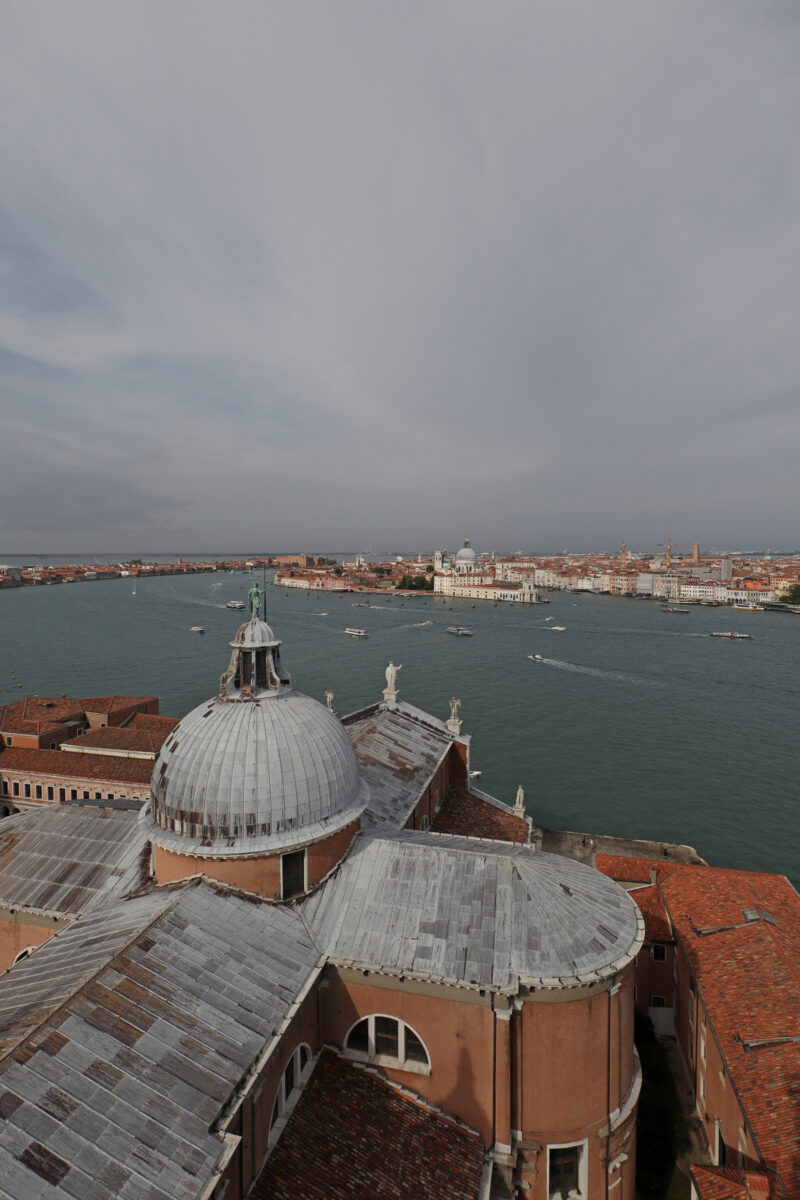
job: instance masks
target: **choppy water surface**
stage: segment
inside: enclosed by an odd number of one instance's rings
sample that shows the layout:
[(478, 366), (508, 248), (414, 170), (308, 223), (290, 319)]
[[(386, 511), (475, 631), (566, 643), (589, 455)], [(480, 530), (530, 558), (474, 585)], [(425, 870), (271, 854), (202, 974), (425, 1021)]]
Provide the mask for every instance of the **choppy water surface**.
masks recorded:
[[(369, 608), (353, 608), (354, 595), (289, 593), (268, 587), (269, 618), (283, 642), (283, 658), (297, 688), (321, 700), (325, 688), (334, 690), (336, 710), (343, 714), (379, 699), (389, 658), (404, 666), (397, 680), (401, 697), (446, 719), (451, 695), (461, 698), (465, 731), (472, 734), (472, 763), (484, 788), (511, 803), (520, 782), (535, 820), (547, 825), (691, 843), (714, 864), (782, 872), (800, 883), (798, 714), (800, 709), (800, 618), (776, 614), (693, 607), (688, 615), (662, 613), (657, 603), (552, 593), (549, 606), (528, 607), (418, 598), (377, 602)], [(0, 700), (27, 694), (158, 694), (162, 713), (180, 716), (216, 691), (241, 614), (225, 608), (227, 599), (245, 599), (251, 577), (235, 574), (140, 579), (134, 597), (130, 579), (0, 591)], [(752, 642), (708, 638), (710, 630), (752, 632)], [(445, 632), (453, 623), (469, 627), (475, 636), (458, 638)], [(349, 624), (367, 629), (368, 640), (351, 639), (343, 631)], [(189, 632), (195, 623), (205, 625), (204, 637)]]

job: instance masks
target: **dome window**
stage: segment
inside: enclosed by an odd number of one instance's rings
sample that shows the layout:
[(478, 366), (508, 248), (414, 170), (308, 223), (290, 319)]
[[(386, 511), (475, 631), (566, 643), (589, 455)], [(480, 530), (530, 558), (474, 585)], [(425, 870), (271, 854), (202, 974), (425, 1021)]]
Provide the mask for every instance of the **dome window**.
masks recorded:
[(300, 851), (284, 854), (281, 859), (282, 899), (288, 900), (306, 893), (306, 849)]

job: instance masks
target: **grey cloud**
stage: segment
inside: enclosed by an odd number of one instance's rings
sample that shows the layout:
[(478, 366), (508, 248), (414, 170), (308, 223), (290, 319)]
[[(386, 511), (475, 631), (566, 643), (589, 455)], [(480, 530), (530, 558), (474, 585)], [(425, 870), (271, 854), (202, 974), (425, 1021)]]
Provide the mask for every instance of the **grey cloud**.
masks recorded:
[[(792, 410), (800, 369), (797, 329), (800, 160), (793, 126), (800, 99), (799, 30), (791, 5), (724, 3), (530, 5), (347, 3), (332, 5), (93, 3), (7, 9), (0, 55), (0, 154), (7, 165), (0, 256), (0, 405), (25, 438), (0, 442), (1, 477), (14, 484), (42, 457), (38, 429), (57, 439), (65, 477), (79, 480), (101, 458), (113, 463), (120, 504), (152, 549), (175, 544), (175, 532), (157, 527), (160, 513), (179, 522), (190, 544), (262, 544), (263, 522), (241, 498), (255, 486), (269, 499), (270, 528), (280, 544), (427, 545), (463, 535), (496, 547), (663, 541), (667, 533), (741, 543), (793, 542), (792, 505), (800, 489), (785, 469), (800, 452), (800, 428)], [(4, 541), (51, 550), (55, 481), (18, 527), (4, 504)], [(118, 524), (88, 523), (89, 499), (70, 512), (106, 547)]]

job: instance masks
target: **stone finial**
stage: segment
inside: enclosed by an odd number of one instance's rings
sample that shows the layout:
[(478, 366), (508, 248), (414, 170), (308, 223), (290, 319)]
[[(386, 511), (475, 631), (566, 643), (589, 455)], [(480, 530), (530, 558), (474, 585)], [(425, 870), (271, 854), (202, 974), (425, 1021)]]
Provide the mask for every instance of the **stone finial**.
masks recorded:
[(461, 700), (454, 697), (450, 699), (450, 717), (446, 724), (448, 729), (457, 736), (461, 733), (462, 720), (458, 717), (458, 712), (461, 706)]
[(323, 694), (329, 712), (333, 712), (333, 704), (334, 694), (332, 690), (327, 689)]
[(383, 697), (385, 702), (396, 702), (398, 697), (396, 682), (398, 672), (402, 669), (402, 665), (395, 665), (391, 660), (386, 669), (385, 675), (386, 679), (386, 687), (383, 692)]
[(525, 817), (525, 808), (524, 791), (521, 785), (517, 788), (514, 810), (516, 816)]

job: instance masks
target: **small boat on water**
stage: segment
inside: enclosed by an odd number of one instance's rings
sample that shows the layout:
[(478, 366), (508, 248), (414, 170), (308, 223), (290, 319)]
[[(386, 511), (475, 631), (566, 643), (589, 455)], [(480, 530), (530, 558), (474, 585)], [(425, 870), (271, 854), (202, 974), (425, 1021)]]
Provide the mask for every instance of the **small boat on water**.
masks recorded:
[(204, 634), (206, 629), (202, 626), (196, 625), (191, 627), (190, 631), (194, 633)]
[(688, 614), (690, 610), (687, 608), (674, 606), (675, 605), (661, 606), (661, 612), (680, 614)]
[(360, 638), (367, 638), (368, 636), (367, 632), (362, 629), (354, 627), (346, 627), (345, 633), (353, 637)]
[(369, 600), (364, 602), (356, 602), (351, 605), (354, 607), (370, 607)]
[(448, 633), (458, 636), (472, 636), (472, 631), (460, 626), (454, 626), (446, 628)]
[(225, 608), (232, 609), (242, 611), (246, 609), (246, 606), (244, 602), (240, 600), (231, 600), (227, 602)]
[(565, 631), (567, 627), (553, 625), (552, 627), (551, 625), (551, 631)]
[(540, 654), (532, 654), (527, 656), (528, 658), (535, 661), (543, 661), (543, 656)]
[(710, 632), (709, 637), (743, 640), (752, 640), (753, 635), (745, 633), (726, 631), (721, 631), (717, 632)]

